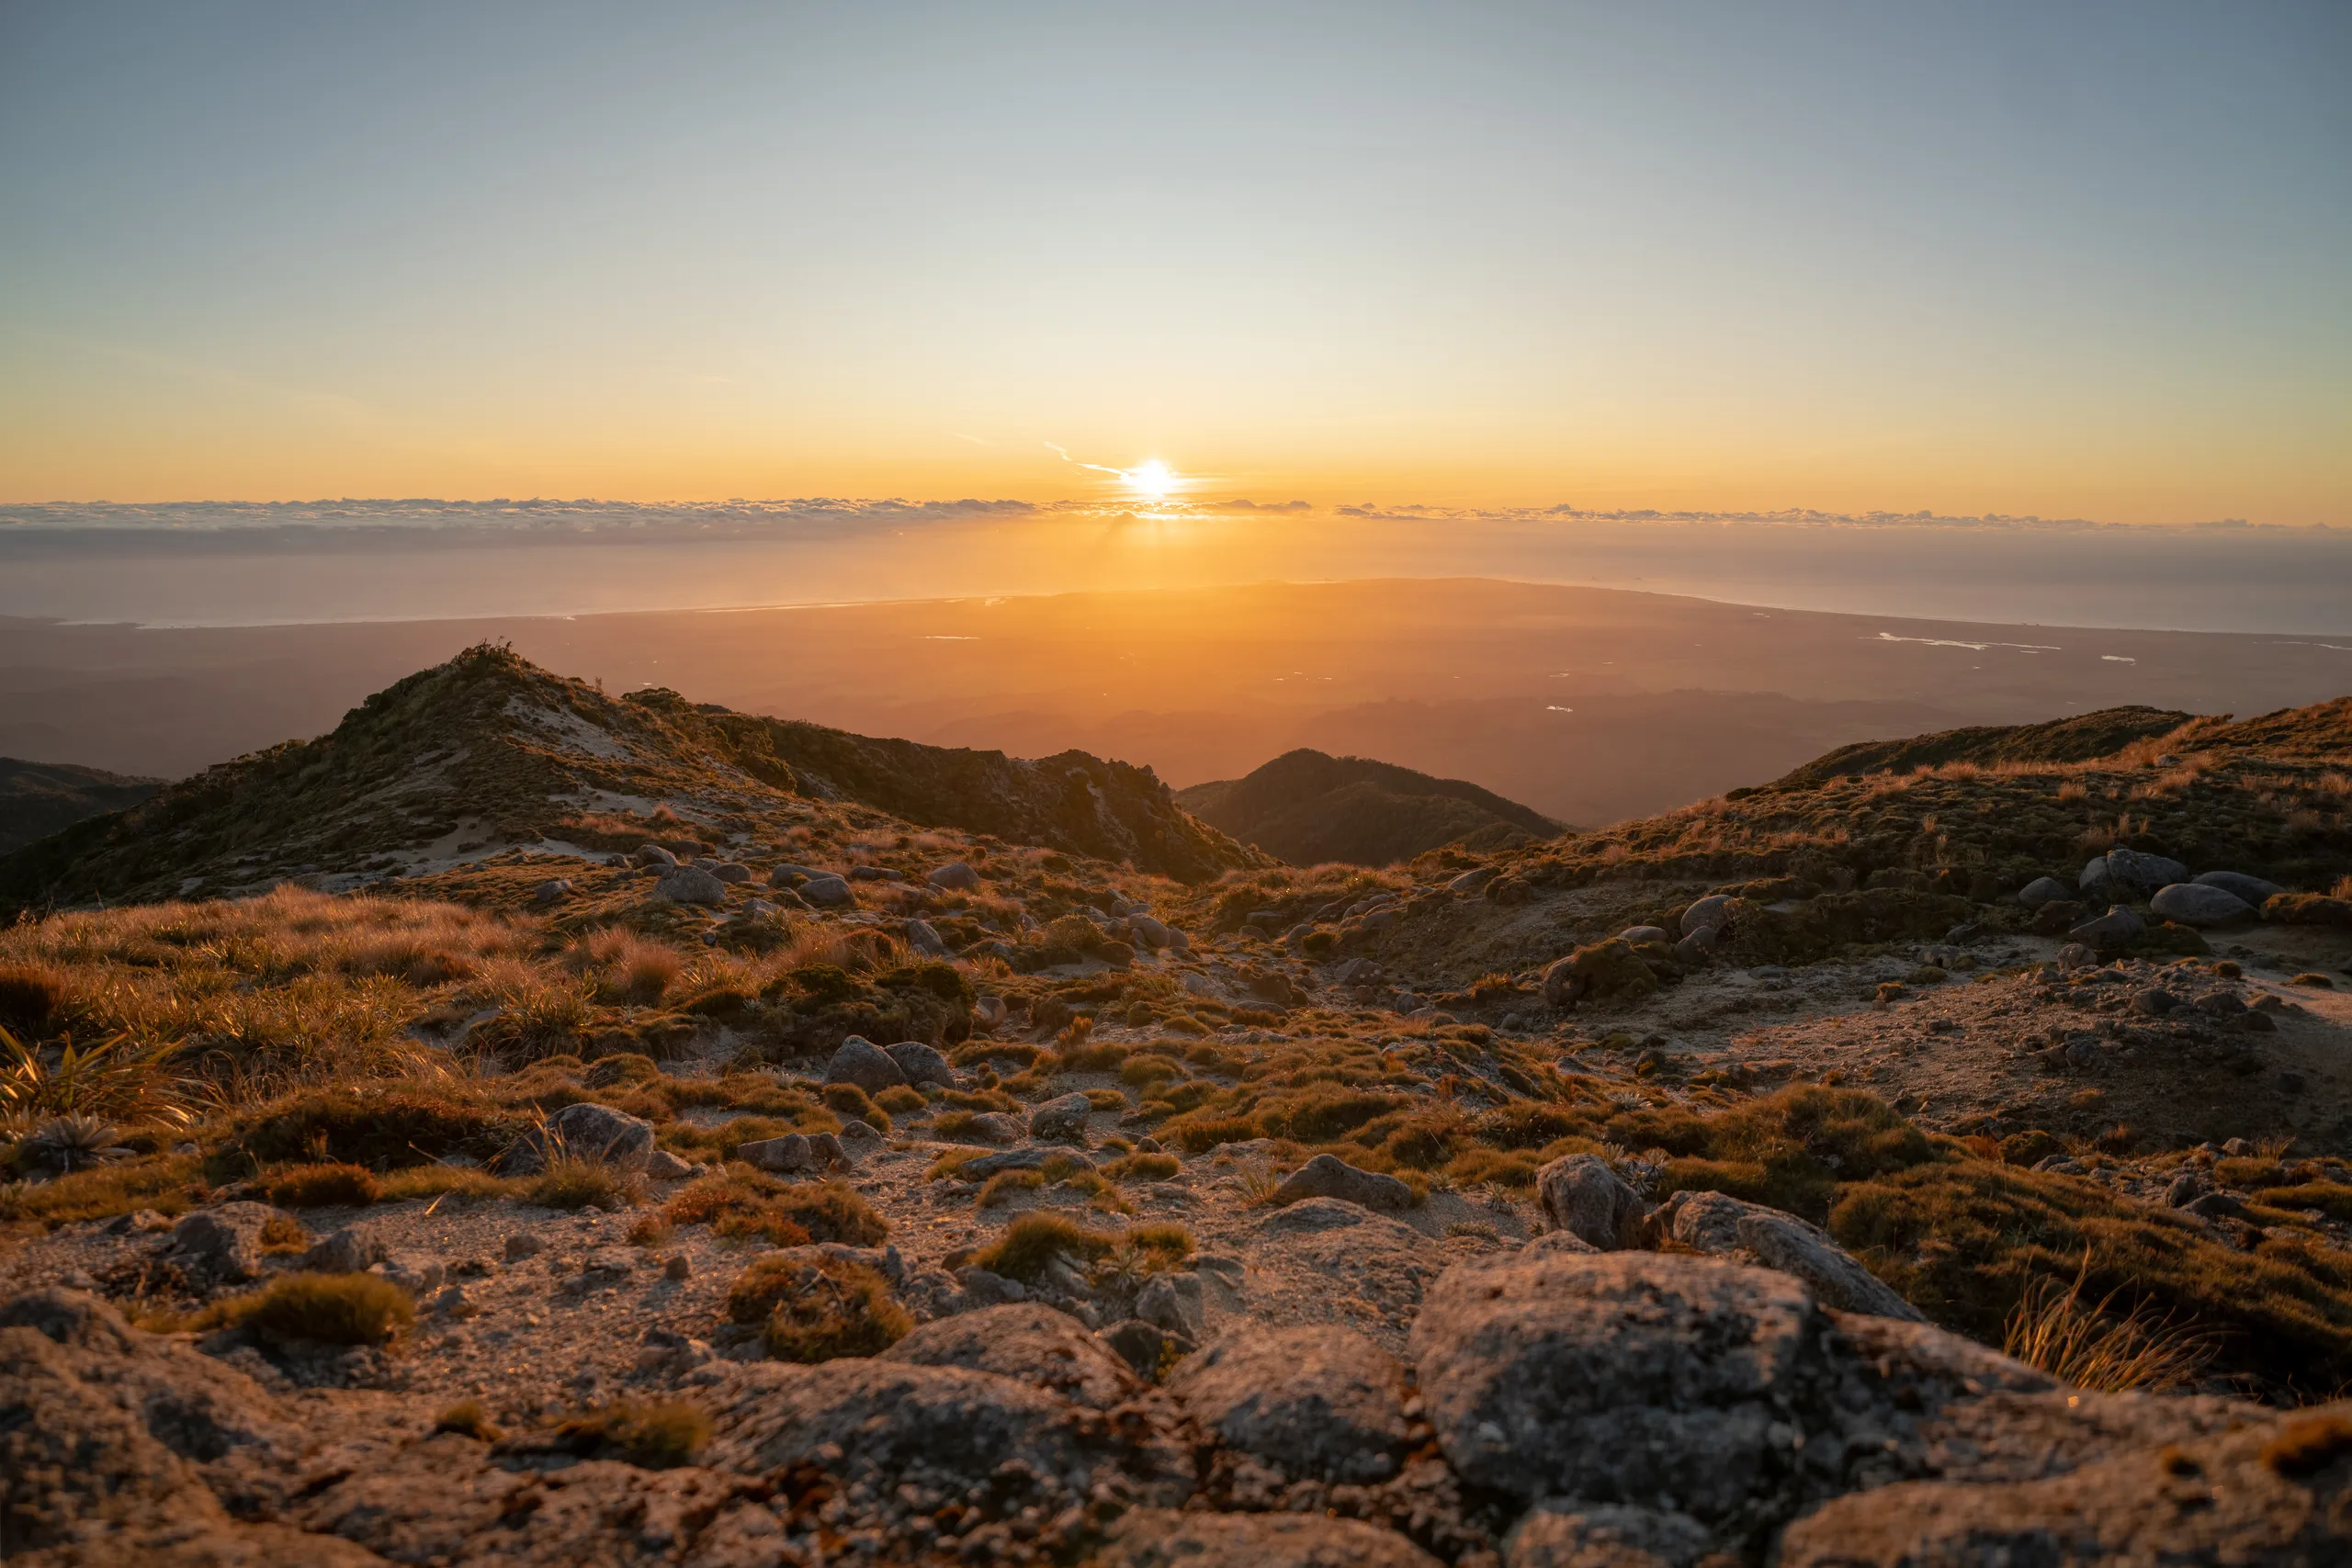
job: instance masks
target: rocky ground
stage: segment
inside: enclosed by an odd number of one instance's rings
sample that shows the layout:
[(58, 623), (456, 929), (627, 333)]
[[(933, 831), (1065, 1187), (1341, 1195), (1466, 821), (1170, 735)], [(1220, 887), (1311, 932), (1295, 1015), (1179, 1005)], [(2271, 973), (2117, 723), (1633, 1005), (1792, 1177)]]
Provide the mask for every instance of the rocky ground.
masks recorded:
[[(2352, 1550), (2352, 928), (2337, 731), (2268, 716), (2259, 757), (2134, 755), (2103, 772), (1847, 779), (1487, 856), (1448, 852), (1383, 870), (1238, 864), (1193, 881), (799, 794), (671, 794), (548, 806), (640, 848), (554, 840), (515, 807), (511, 840), (428, 844), (256, 898), (55, 912), (0, 933), (9, 1182), (0, 1190), (0, 1553), (9, 1562), (1494, 1564), (2326, 1564)], [(1108, 822), (1216, 851), (1135, 781)], [(707, 723), (685, 708), (625, 716), (632, 746)], [(2094, 791), (2149, 814), (2090, 826), (2061, 820)], [(209, 865), (252, 854), (209, 827), (179, 849)], [(133, 876), (136, 844), (108, 829), (100, 869)], [(776, 779), (874, 765), (801, 752)], [(2169, 825), (2205, 859), (2166, 864), (2154, 836)], [(2227, 832), (2182, 815), (2213, 782)], [(402, 708), (397, 736), (436, 733), (431, 712)], [(366, 858), (406, 829), (379, 812)]]

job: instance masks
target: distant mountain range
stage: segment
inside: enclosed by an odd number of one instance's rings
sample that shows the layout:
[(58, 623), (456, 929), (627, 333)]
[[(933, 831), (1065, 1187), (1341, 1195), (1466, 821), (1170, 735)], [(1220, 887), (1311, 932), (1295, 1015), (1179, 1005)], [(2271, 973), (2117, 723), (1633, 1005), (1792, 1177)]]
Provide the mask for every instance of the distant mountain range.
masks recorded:
[(1476, 785), (1368, 759), (1339, 757), (1304, 747), (1276, 758), (1240, 779), (1209, 782), (1175, 792), (1175, 802), (1204, 822), (1295, 865), (1331, 862), (1381, 866), (1450, 844), (1485, 852), (1557, 835), (1565, 825)]
[(0, 855), (16, 850), (90, 817), (123, 809), (149, 797), (164, 786), (164, 780), (119, 774), (74, 764), (36, 762), (14, 758), (0, 758)]

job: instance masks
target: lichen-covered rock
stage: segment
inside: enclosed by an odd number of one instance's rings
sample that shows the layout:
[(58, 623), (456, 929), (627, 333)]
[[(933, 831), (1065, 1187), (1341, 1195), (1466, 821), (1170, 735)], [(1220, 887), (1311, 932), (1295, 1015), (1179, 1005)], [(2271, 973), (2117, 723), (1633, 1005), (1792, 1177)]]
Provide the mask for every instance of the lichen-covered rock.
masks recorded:
[(657, 880), (654, 890), (657, 897), (674, 903), (710, 906), (724, 905), (727, 894), (727, 883), (710, 870), (698, 865), (678, 865), (664, 869)]
[(2018, 893), (2018, 903), (2028, 909), (2038, 909), (2052, 903), (2072, 901), (2076, 889), (2054, 878), (2042, 875), (2030, 882)]
[(1100, 1568), (1438, 1568), (1438, 1561), (1401, 1535), (1361, 1521), (1310, 1514), (1228, 1514), (1139, 1508), (1124, 1516), (1111, 1528), (1107, 1543), (1093, 1562)]
[(1032, 1136), (1046, 1139), (1082, 1139), (1088, 1118), (1092, 1114), (1093, 1105), (1083, 1092), (1072, 1092), (1046, 1101), (1035, 1108), (1029, 1118), (1028, 1130)]
[(2259, 910), (2268, 898), (2284, 890), (2278, 885), (2259, 877), (2229, 870), (2217, 870), (2199, 874), (2192, 880), (2196, 885), (2217, 887), (2237, 897), (2251, 908)]
[(852, 1084), (870, 1094), (907, 1084), (906, 1075), (891, 1055), (861, 1036), (853, 1034), (845, 1038), (835, 1051), (827, 1066), (824, 1082)]
[(1445, 1456), (1464, 1480), (1531, 1501), (1547, 1495), (1632, 1502), (1714, 1520), (1737, 1514), (1755, 1495), (1776, 1485), (1795, 1452), (1782, 1411), (1822, 1320), (1809, 1292), (1788, 1275), (1675, 1255), (1621, 1252), (1595, 1256), (1507, 1257), (1451, 1268), (1431, 1290), (1408, 1340), (1425, 1406)]
[(1356, 1483), (1377, 1482), (1394, 1474), (1408, 1447), (1408, 1430), (1403, 1409), (1406, 1378), (1401, 1363), (1360, 1335), (1337, 1325), (1313, 1325), (1272, 1329), (1250, 1324), (1207, 1345), (1181, 1364), (1169, 1388), (1188, 1412), (1226, 1443), (1291, 1474)]
[(2107, 1456), (2049, 1478), (1992, 1483), (1918, 1482), (1878, 1487), (1832, 1500), (1783, 1532), (1778, 1562), (1785, 1568), (1924, 1568), (1928, 1565), (2226, 1563), (2252, 1568), (2299, 1568), (2352, 1561), (2352, 1404), (2281, 1414), (2210, 1435)]
[(1549, 965), (1543, 977), (1542, 991), (1545, 1003), (1556, 1008), (1573, 1007), (1583, 1001), (1632, 1001), (1651, 994), (1659, 985), (1657, 974), (1635, 950), (1634, 944), (1620, 937), (1584, 946)]
[(630, 1171), (644, 1171), (655, 1145), (655, 1130), (650, 1122), (607, 1106), (583, 1101), (560, 1109), (504, 1157), (501, 1168), (507, 1175), (529, 1175), (543, 1169), (551, 1151), (560, 1156), (595, 1161)]
[(1092, 1408), (1108, 1409), (1141, 1393), (1145, 1385), (1103, 1342), (1067, 1314), (1038, 1304), (994, 1305), (922, 1325), (881, 1355), (879, 1359), (924, 1366), (960, 1367), (1012, 1379)]
[(737, 1146), (737, 1157), (757, 1169), (779, 1174), (797, 1172), (816, 1168), (820, 1163), (808, 1137), (799, 1134), (786, 1134), (772, 1139), (749, 1141)]
[(1819, 1228), (1787, 1213), (1717, 1192), (1684, 1191), (1674, 1194), (1662, 1210), (1658, 1219), (1674, 1241), (1697, 1252), (1754, 1263), (1794, 1276), (1804, 1282), (1823, 1304), (1841, 1311), (1920, 1322), (1922, 1314), (1898, 1293), (1870, 1272)]
[(2197, 928), (2211, 928), (2248, 923), (2256, 919), (2256, 909), (2225, 888), (2193, 883), (2175, 883), (2159, 889), (2150, 900), (2150, 910), (2158, 917)]
[(1550, 1162), (1536, 1174), (1539, 1202), (1551, 1224), (1600, 1250), (1616, 1250), (1634, 1245), (1643, 1212), (1641, 1200), (1600, 1156), (1576, 1153)]
[(180, 1258), (216, 1281), (234, 1283), (257, 1279), (265, 1269), (263, 1232), (281, 1213), (268, 1204), (238, 1200), (187, 1214), (175, 1224), (172, 1247)]
[(955, 1088), (956, 1080), (953, 1066), (944, 1055), (933, 1046), (923, 1043), (909, 1041), (895, 1043), (884, 1048), (886, 1054), (898, 1067), (909, 1084), (918, 1085), (927, 1083), (947, 1088)]
[(978, 872), (967, 863), (956, 861), (940, 865), (928, 874), (927, 880), (932, 886), (954, 891), (976, 891), (980, 887), (982, 879)]
[(1270, 1201), (1279, 1207), (1312, 1198), (1330, 1198), (1375, 1209), (1399, 1210), (1411, 1206), (1412, 1188), (1398, 1179), (1350, 1165), (1334, 1155), (1321, 1154), (1313, 1157), (1278, 1185)]
[(1690, 1568), (1712, 1545), (1709, 1534), (1698, 1522), (1683, 1515), (1644, 1508), (1549, 1498), (1530, 1510), (1511, 1530), (1505, 1542), (1505, 1568)]
[(1679, 922), (1679, 936), (1689, 937), (1702, 931), (1715, 931), (1729, 924), (1735, 917), (1738, 901), (1733, 895), (1717, 894), (1700, 898), (1686, 908)]
[(996, 1486), (1023, 1492), (1043, 1478), (1082, 1483), (1100, 1466), (1115, 1467), (1145, 1496), (1176, 1500), (1190, 1490), (1189, 1455), (1171, 1437), (1142, 1425), (1114, 1425), (1061, 1397), (1013, 1379), (967, 1368), (850, 1358), (808, 1366), (764, 1362), (717, 1372), (707, 1394), (716, 1432), (704, 1464), (757, 1476), (802, 1462), (817, 1464), (844, 1485), (865, 1484), (884, 1493), (912, 1478), (957, 1497)]

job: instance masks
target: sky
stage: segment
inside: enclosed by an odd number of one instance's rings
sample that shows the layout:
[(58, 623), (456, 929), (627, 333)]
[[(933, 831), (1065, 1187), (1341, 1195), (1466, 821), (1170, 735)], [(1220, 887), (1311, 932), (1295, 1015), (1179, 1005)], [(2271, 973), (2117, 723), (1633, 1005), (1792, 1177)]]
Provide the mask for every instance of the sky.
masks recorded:
[(37, 4), (0, 0), (0, 503), (314, 498), (1115, 497), (1154, 459), (1180, 496), (1407, 506), (1889, 510), (2165, 522), (2352, 523), (2352, 6), (2321, 4), (1136, 5)]

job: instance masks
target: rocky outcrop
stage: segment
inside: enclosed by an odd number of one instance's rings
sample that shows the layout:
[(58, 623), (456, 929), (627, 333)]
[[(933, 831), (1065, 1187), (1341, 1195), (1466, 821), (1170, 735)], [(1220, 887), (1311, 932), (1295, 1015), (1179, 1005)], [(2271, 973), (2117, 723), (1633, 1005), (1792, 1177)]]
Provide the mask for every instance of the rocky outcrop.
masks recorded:
[(1841, 1311), (1910, 1321), (1924, 1321), (1915, 1307), (1869, 1271), (1819, 1228), (1787, 1213), (1716, 1192), (1685, 1191), (1674, 1194), (1655, 1218), (1659, 1230), (1690, 1250), (1775, 1269), (1801, 1280), (1824, 1304)]
[(1311, 1325), (1270, 1329), (1252, 1325), (1238, 1329), (1183, 1360), (1169, 1387), (1188, 1412), (1226, 1443), (1287, 1472), (1341, 1482), (1375, 1482), (1394, 1474), (1408, 1445), (1409, 1430), (1403, 1411), (1406, 1379), (1401, 1364), (1361, 1336), (1337, 1326)]

